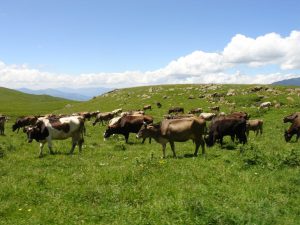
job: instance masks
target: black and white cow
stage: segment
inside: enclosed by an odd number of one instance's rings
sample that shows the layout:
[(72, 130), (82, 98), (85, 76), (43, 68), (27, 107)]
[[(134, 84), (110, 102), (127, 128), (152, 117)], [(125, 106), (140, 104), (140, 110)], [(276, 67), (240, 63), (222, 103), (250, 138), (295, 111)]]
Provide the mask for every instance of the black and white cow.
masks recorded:
[(85, 128), (84, 125), (84, 118), (81, 116), (71, 116), (69, 117), (65, 117), (57, 119), (58, 118), (48, 118), (42, 117), (38, 119), (35, 125), (24, 128), (24, 130), (27, 134), (28, 142), (30, 143), (34, 140), (40, 143), (40, 151), (39, 156), (42, 157), (43, 153), (43, 147), (47, 141), (50, 153), (50, 155), (54, 153), (52, 149), (52, 140), (63, 140), (68, 138), (72, 138), (72, 147), (69, 154), (72, 154), (74, 150), (76, 145), (78, 144), (80, 153), (82, 149), (82, 145), (84, 141), (83, 134)]

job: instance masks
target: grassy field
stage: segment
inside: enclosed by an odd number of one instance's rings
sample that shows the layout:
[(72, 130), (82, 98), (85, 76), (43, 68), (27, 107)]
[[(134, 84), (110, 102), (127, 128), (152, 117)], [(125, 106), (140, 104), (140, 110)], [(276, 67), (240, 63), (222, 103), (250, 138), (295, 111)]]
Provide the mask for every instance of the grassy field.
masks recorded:
[[(196, 85), (168, 85), (164, 86), (142, 87), (118, 90), (87, 102), (73, 103), (67, 109), (63, 103), (59, 109), (41, 105), (38, 113), (48, 110), (58, 113), (67, 113), (79, 111), (110, 111), (117, 108), (130, 109), (138, 109), (147, 104), (151, 104), (154, 110), (146, 112), (154, 117), (156, 122), (160, 121), (170, 106), (183, 106), (186, 111), (196, 107), (202, 107), (206, 112), (210, 106), (219, 105), (222, 111), (227, 112), (240, 110), (249, 112), (252, 118), (262, 118), (264, 122), (264, 134), (257, 137), (251, 132), (247, 145), (233, 144), (227, 136), (223, 149), (218, 145), (206, 149), (206, 157), (188, 157), (194, 150), (193, 142), (175, 143), (178, 158), (174, 159), (169, 146), (167, 146), (167, 159), (161, 159), (162, 153), (160, 145), (154, 142), (142, 144), (136, 139), (134, 134), (130, 135), (129, 144), (125, 144), (123, 137), (112, 137), (107, 141), (103, 140), (104, 126), (91, 126), (92, 121), (86, 122), (87, 132), (83, 152), (79, 154), (77, 147), (73, 156), (67, 155), (71, 145), (70, 141), (54, 141), (55, 155), (50, 155), (46, 149), (44, 158), (38, 159), (38, 146), (36, 142), (27, 145), (25, 134), (11, 133), (12, 120), (7, 125), (6, 136), (0, 136), (0, 224), (158, 224), (300, 224), (300, 148), (294, 137), (290, 143), (284, 142), (283, 131), (290, 125), (281, 123), (283, 116), (299, 110), (300, 102), (296, 91), (291, 90), (287, 87), (271, 87), (267, 90), (252, 92), (253, 85), (214, 85), (210, 86)], [(256, 108), (260, 101), (268, 101), (281, 104), (280, 108), (260, 111)], [(213, 93), (226, 94), (225, 97), (209, 98)], [(226, 96), (229, 89), (234, 89), (235, 96)], [(162, 108), (158, 109), (154, 104), (158, 101), (162, 103)], [(32, 111), (22, 111), (26, 114), (32, 114)]]
[(4, 114), (14, 118), (18, 116), (31, 115), (44, 114), (49, 113), (55, 110), (60, 109), (66, 106), (66, 105), (70, 105), (77, 102), (60, 98), (50, 96), (46, 95), (36, 95), (26, 94), (21, 92), (6, 88), (0, 87), (0, 114)]

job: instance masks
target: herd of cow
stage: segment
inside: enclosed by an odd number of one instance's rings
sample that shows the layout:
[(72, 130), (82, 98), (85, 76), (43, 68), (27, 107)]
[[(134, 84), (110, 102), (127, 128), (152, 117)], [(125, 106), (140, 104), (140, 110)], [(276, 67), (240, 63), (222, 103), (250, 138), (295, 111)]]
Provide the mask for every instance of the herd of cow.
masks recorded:
[[(108, 125), (104, 134), (104, 138), (109, 138), (111, 135), (120, 134), (124, 136), (127, 144), (130, 133), (136, 133), (136, 137), (143, 139), (143, 144), (147, 137), (150, 143), (152, 138), (162, 145), (163, 157), (165, 157), (166, 144), (170, 143), (174, 158), (176, 155), (174, 142), (184, 142), (188, 140), (193, 140), (195, 147), (194, 156), (197, 156), (199, 147), (201, 146), (202, 154), (205, 154), (205, 144), (209, 147), (213, 146), (217, 141), (222, 145), (224, 136), (230, 136), (232, 141), (236, 139), (243, 144), (247, 143), (247, 136), (249, 136), (249, 131), (252, 130), (258, 135), (263, 133), (263, 120), (258, 119), (250, 120), (247, 112), (234, 112), (230, 114), (218, 113), (219, 108), (212, 108), (216, 113), (203, 113), (201, 108), (193, 109), (188, 114), (184, 114), (184, 110), (181, 106), (168, 109), (168, 113), (160, 123), (153, 123), (153, 117), (149, 115), (145, 115), (145, 111), (134, 111), (122, 112), (122, 109), (117, 109), (111, 112), (100, 113), (99, 111), (95, 112), (85, 112), (68, 115), (55, 115), (51, 114), (43, 116), (26, 116), (18, 118), (12, 126), (12, 130), (19, 132), (19, 128), (23, 128), (23, 132), (27, 134), (28, 143), (34, 140), (40, 143), (40, 151), (39, 156), (42, 157), (43, 153), (43, 147), (47, 142), (50, 153), (53, 154), (52, 144), (52, 140), (60, 140), (72, 138), (72, 146), (70, 152), (72, 154), (77, 144), (81, 152), (86, 130), (85, 125), (85, 121), (94, 118), (93, 126), (100, 122), (103, 126), (105, 121)], [(292, 124), (289, 129), (285, 131), (284, 136), (287, 143), (295, 133), (297, 141), (300, 136), (300, 111), (287, 116), (283, 120), (284, 123), (290, 122)], [(4, 135), (5, 122), (8, 120), (8, 116), (0, 115), (0, 134)], [(151, 109), (151, 106), (144, 106), (144, 110)], [(210, 121), (209, 127), (206, 125)]]

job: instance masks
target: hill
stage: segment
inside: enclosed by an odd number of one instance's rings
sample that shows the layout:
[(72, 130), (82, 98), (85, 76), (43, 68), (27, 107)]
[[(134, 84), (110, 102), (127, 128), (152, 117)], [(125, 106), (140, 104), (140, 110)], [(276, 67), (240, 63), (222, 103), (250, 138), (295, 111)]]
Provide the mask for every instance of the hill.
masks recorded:
[[(209, 107), (218, 105), (223, 112), (238, 111), (250, 112), (252, 119), (259, 118), (264, 120), (264, 134), (256, 136), (251, 131), (246, 146), (231, 142), (230, 137), (225, 137), (223, 146), (217, 143), (211, 148), (206, 148), (206, 156), (191, 157), (195, 147), (192, 141), (174, 144), (178, 158), (173, 158), (169, 144), (166, 149), (167, 159), (162, 159), (162, 146), (154, 142), (141, 144), (141, 140), (137, 140), (134, 134), (130, 134), (129, 143), (125, 144), (123, 136), (113, 136), (104, 142), (103, 136), (106, 126), (91, 126), (92, 121), (85, 121), (86, 133), (83, 151), (79, 153), (76, 147), (74, 155), (67, 155), (71, 147), (70, 139), (63, 141), (53, 141), (53, 148), (56, 154), (51, 156), (44, 146), (45, 157), (41, 159), (37, 158), (39, 151), (39, 144), (35, 142), (30, 144), (26, 143), (26, 135), (21, 132), (17, 134), (8, 129), (5, 136), (0, 136), (0, 200), (1, 224), (170, 224), (299, 224), (300, 180), (300, 150), (294, 136), (291, 142), (286, 143), (283, 137), (284, 129), (290, 126), (282, 122), (283, 116), (299, 110), (299, 102), (298, 91), (295, 87), (242, 85), (164, 85), (121, 89), (99, 96), (89, 101), (73, 104), (68, 108), (62, 106), (56, 113), (83, 111), (110, 111), (120, 107), (125, 110), (142, 108), (145, 104), (151, 104), (153, 109), (145, 112), (154, 116), (155, 122), (160, 121), (170, 106), (183, 106), (186, 112), (193, 108), (202, 107), (204, 111), (209, 111)], [(258, 110), (257, 106), (263, 101), (270, 101), (278, 107), (272, 107), (268, 110)], [(157, 108), (155, 104), (158, 100), (162, 104), (162, 108)], [(12, 121), (6, 126), (11, 127)]]
[(14, 117), (24, 115), (30, 115), (34, 114), (35, 115), (48, 113), (53, 111), (64, 107), (68, 104), (76, 104), (76, 102), (69, 100), (64, 99), (50, 96), (46, 95), (38, 95), (26, 94), (19, 91), (14, 90), (0, 87), (0, 113)]
[(288, 79), (272, 83), (274, 85), (282, 85), (289, 86), (291, 85), (296, 86), (300, 86), (300, 78), (295, 78), (291, 79)]
[(34, 90), (26, 88), (21, 88), (17, 90), (23, 92), (25, 92), (23, 93), (42, 95), (42, 94), (67, 99), (79, 101), (85, 101), (91, 99), (95, 96), (100, 95), (112, 89), (108, 88), (98, 87), (100, 88), (77, 88), (79, 89), (67, 88), (47, 89)]

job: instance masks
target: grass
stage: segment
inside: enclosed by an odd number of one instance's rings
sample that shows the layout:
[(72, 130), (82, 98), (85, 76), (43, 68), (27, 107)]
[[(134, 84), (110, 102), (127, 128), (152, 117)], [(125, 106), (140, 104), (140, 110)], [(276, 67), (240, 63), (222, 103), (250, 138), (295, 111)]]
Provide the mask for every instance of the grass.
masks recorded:
[[(8, 128), (5, 136), (0, 136), (0, 224), (212, 224), (300, 224), (300, 153), (298, 142), (285, 143), (282, 132), (288, 125), (282, 123), (282, 116), (298, 110), (299, 102), (297, 95), (290, 95), (286, 88), (276, 87), (282, 93), (274, 98), (270, 92), (248, 93), (254, 98), (248, 98), (242, 94), (253, 86), (233, 85), (222, 85), (216, 90), (206, 90), (200, 85), (170, 85), (164, 86), (142, 87), (120, 90), (87, 102), (72, 104), (71, 108), (59, 109), (56, 113), (95, 110), (108, 111), (121, 107), (125, 109), (136, 109), (151, 103), (154, 109), (147, 112), (155, 117), (156, 121), (160, 120), (170, 106), (184, 106), (186, 111), (192, 108), (201, 107), (207, 112), (209, 106), (220, 105), (222, 111), (229, 112), (232, 108), (231, 103), (235, 103), (235, 110), (249, 111), (253, 118), (262, 118), (264, 122), (264, 135), (256, 137), (251, 131), (249, 141), (245, 146), (231, 143), (229, 138), (225, 138), (225, 145), (222, 149), (219, 145), (207, 149), (206, 157), (184, 157), (194, 152), (194, 145), (190, 142), (175, 144), (178, 158), (174, 160), (169, 146), (167, 146), (167, 159), (161, 159), (162, 153), (160, 145), (154, 142), (142, 144), (131, 133), (129, 144), (125, 144), (123, 137), (113, 137), (107, 141), (103, 141), (104, 126), (91, 126), (91, 122), (86, 122), (87, 130), (83, 152), (79, 155), (77, 147), (73, 156), (66, 154), (71, 146), (70, 141), (54, 141), (54, 149), (57, 155), (50, 155), (46, 149), (44, 158), (38, 159), (38, 143), (27, 144), (24, 133), (14, 134)], [(264, 95), (266, 100), (279, 101), (284, 105), (279, 109), (272, 108), (268, 111), (257, 111), (255, 95)], [(199, 99), (198, 95), (225, 92), (233, 87), (238, 95), (217, 99)], [(153, 105), (159, 100), (163, 106), (160, 110)], [(294, 98), (294, 102), (288, 101), (287, 96)], [(195, 99), (188, 100), (189, 95), (194, 95)], [(12, 122), (8, 122), (7, 128), (11, 126)]]
[(76, 104), (77, 102), (60, 98), (53, 97), (46, 95), (35, 95), (27, 94), (17, 91), (1, 87), (0, 88), (0, 114), (8, 115), (13, 118), (20, 116), (29, 115), (36, 115), (49, 113), (55, 110), (63, 108), (67, 105)]

